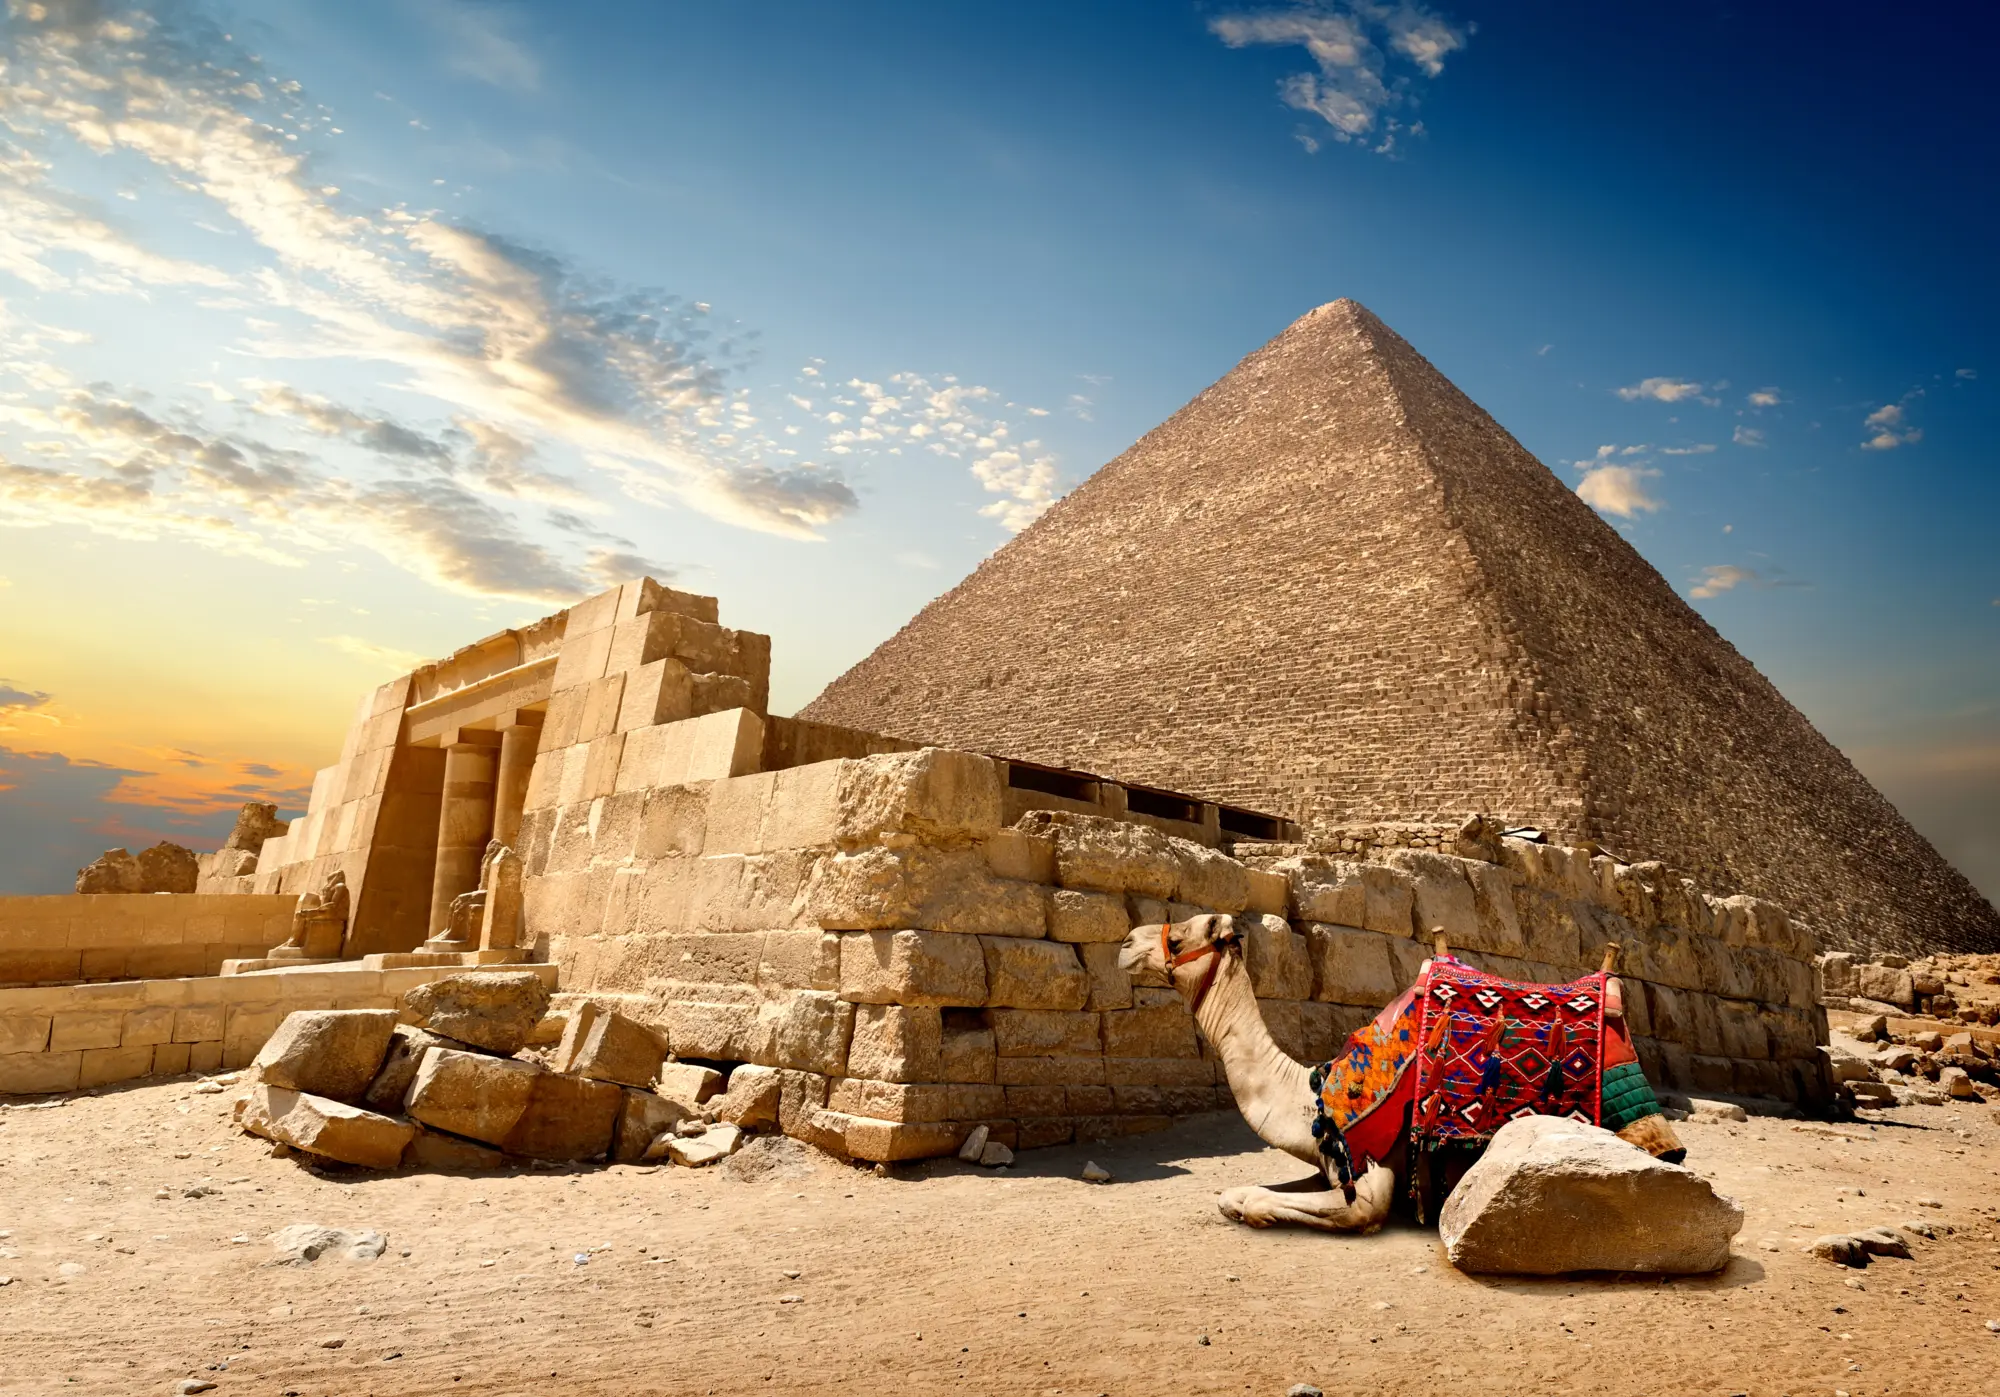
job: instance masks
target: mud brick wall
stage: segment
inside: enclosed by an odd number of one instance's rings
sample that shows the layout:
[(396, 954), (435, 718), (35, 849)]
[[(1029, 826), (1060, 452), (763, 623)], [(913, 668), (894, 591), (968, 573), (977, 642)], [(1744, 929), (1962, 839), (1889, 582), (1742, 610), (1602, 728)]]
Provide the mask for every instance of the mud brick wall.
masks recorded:
[(215, 975), (224, 959), (257, 957), (289, 937), (296, 898), (288, 896), (248, 896), (224, 894), (82, 894), (0, 897), (0, 986)]
[[(1636, 1022), (1650, 1066), (1665, 1084), (1793, 1097), (1817, 1090), (1806, 1078), (1824, 1027), (1814, 1016), (1809, 939), (1769, 905), (1733, 898), (1719, 911), (1656, 867), (1605, 868), (1511, 841), (1501, 865), (1400, 849), (1389, 863), (1348, 863), (1306, 854), (1257, 867), (1137, 824), (1038, 810), (1003, 829), (1000, 765), (972, 754), (930, 749), (623, 789), (531, 810), (522, 832), (527, 927), (541, 953), (559, 967), (565, 996), (601, 999), (660, 1028), (678, 1057), (782, 1069), (787, 1132), (858, 1158), (884, 1160), (950, 1153), (976, 1124), (1018, 1148), (1148, 1129), (1229, 1102), (1226, 1084), (1176, 993), (1134, 987), (1115, 961), (1131, 927), (1216, 910), (1248, 923), (1248, 966), (1275, 1038), (1300, 1059), (1321, 1060), (1408, 983), (1425, 951), (1417, 929), (1442, 924), (1468, 959), (1525, 979), (1562, 979), (1596, 965), (1606, 938), (1631, 942)], [(731, 753), (756, 751), (745, 716), (717, 715), (694, 723), (735, 722)]]
[[(267, 971), (235, 976), (179, 978), (34, 988), (0, 988), (0, 1095), (64, 1092), (136, 1078), (239, 1068), (248, 1064), (288, 1013), (304, 1009), (396, 1008), (407, 990), (447, 974), (464, 973), (458, 966), (378, 970), (351, 963)], [(555, 984), (553, 967), (537, 967), (547, 984)]]

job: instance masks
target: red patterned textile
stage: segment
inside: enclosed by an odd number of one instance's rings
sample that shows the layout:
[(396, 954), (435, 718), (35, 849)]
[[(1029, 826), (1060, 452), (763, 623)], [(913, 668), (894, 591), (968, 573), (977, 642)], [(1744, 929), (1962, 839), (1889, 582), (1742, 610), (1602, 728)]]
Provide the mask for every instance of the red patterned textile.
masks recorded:
[(1607, 976), (1600, 972), (1560, 985), (1528, 984), (1500, 979), (1448, 956), (1433, 959), (1418, 987), (1420, 1047), (1416, 1059), (1412, 1134), (1419, 1142), (1485, 1142), (1510, 1119), (1527, 1114), (1566, 1116), (1591, 1125), (1600, 1124)]

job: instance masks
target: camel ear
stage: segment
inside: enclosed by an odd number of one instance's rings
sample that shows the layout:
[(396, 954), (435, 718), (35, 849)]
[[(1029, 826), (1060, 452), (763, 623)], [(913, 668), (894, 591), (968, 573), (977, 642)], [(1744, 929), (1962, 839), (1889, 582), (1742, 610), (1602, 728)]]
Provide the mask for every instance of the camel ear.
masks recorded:
[(1242, 932), (1231, 916), (1225, 914), (1215, 917), (1215, 927), (1212, 939), (1215, 944), (1225, 946), (1240, 946), (1242, 941)]

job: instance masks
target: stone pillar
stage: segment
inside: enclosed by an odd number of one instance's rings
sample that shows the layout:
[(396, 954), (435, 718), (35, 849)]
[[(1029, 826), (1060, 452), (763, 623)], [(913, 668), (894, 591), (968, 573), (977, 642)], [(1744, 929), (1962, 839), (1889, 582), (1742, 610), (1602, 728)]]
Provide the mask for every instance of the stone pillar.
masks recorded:
[(497, 778), (494, 799), (492, 839), (511, 848), (516, 845), (524, 810), (527, 787), (538, 748), (540, 726), (517, 722), (501, 729)]
[(434, 939), (447, 930), (453, 898), (478, 888), (483, 855), (492, 831), (498, 747), (491, 743), (457, 741), (447, 747), (428, 935)]

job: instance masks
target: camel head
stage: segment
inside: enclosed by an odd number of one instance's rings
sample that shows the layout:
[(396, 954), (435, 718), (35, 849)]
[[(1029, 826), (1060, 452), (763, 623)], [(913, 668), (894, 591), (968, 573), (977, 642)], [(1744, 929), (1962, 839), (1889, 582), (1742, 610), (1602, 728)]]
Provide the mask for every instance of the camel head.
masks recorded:
[(1199, 954), (1211, 946), (1219, 956), (1240, 950), (1242, 932), (1227, 914), (1201, 914), (1166, 927), (1164, 939), (1160, 922), (1135, 927), (1124, 941), (1118, 962), (1136, 985), (1177, 988), (1185, 998), (1193, 999), (1203, 984), (1213, 979), (1214, 957)]

